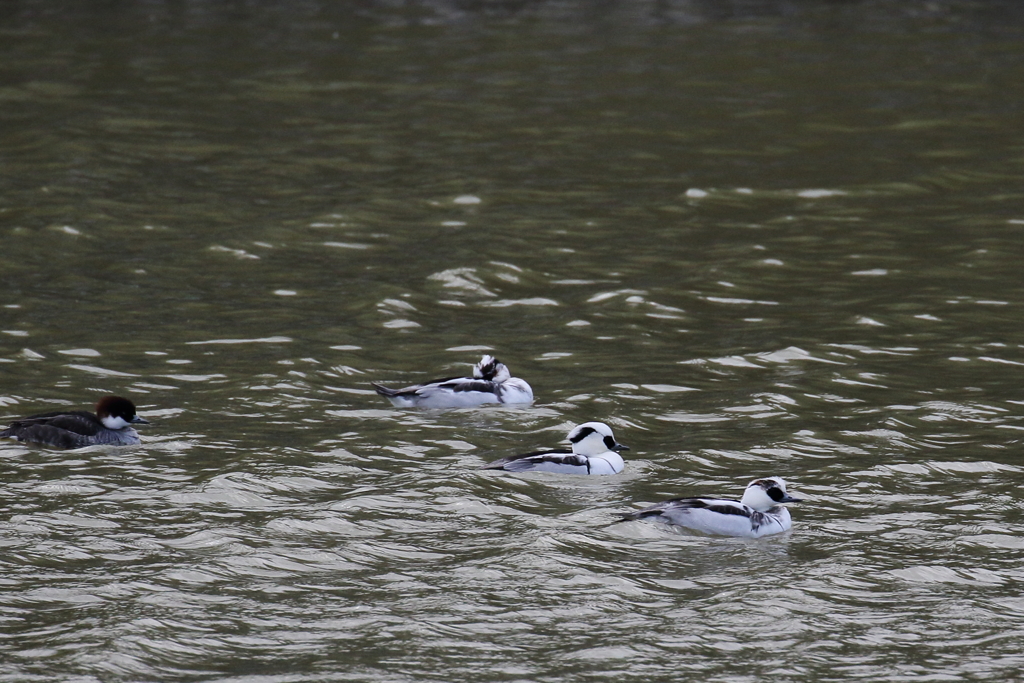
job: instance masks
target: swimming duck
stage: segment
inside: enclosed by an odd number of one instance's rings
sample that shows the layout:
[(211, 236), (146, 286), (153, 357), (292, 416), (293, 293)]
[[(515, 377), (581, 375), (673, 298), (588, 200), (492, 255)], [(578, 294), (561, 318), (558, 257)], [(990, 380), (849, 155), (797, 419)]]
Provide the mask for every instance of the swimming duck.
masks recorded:
[(696, 497), (673, 499), (633, 512), (622, 514), (624, 520), (648, 519), (680, 526), (704, 533), (727, 536), (756, 538), (789, 530), (792, 526), (790, 511), (782, 504), (801, 501), (787, 494), (785, 481), (778, 476), (751, 481), (740, 500)]
[(523, 404), (531, 403), (534, 397), (530, 385), (522, 379), (512, 377), (507, 367), (497, 359), (485, 354), (473, 368), (473, 377), (454, 377), (435, 380), (398, 389), (394, 389), (371, 383), (378, 394), (388, 399), (395, 407), (444, 408), (470, 407), (490, 403)]
[(628, 447), (616, 442), (611, 429), (606, 424), (599, 422), (588, 422), (578, 426), (569, 432), (568, 439), (572, 445), (570, 450), (563, 448), (535, 452), (503, 458), (485, 465), (482, 469), (498, 469), (515, 472), (538, 471), (573, 474), (616, 474), (623, 470), (624, 462), (618, 451), (629, 450)]
[(142, 443), (131, 424), (150, 424), (137, 415), (135, 405), (128, 399), (117, 396), (104, 396), (97, 401), (95, 414), (87, 411), (54, 412), (34, 415), (17, 420), (0, 433), (0, 438), (13, 438), (19, 441), (37, 443), (58, 448), (71, 449), (100, 444), (121, 445), (136, 445)]

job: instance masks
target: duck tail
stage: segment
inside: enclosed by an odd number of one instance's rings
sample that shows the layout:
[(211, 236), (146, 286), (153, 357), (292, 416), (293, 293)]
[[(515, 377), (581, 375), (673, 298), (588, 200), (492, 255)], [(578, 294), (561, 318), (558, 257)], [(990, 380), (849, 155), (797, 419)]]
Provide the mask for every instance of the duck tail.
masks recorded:
[(384, 397), (390, 398), (396, 396), (400, 393), (400, 390), (393, 389), (371, 382), (371, 384), (374, 388), (377, 394)]

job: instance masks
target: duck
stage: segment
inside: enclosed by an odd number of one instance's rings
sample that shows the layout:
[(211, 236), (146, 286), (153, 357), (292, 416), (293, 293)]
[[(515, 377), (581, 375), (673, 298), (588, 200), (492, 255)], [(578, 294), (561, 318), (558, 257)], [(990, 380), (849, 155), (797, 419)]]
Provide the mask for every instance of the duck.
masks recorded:
[(595, 475), (619, 474), (624, 468), (625, 462), (618, 452), (630, 449), (626, 446), (617, 442), (610, 427), (603, 422), (588, 422), (575, 427), (569, 432), (567, 437), (572, 447), (568, 449), (562, 448), (534, 452), (502, 458), (485, 465), (482, 469), (494, 469), (515, 472), (537, 471), (570, 474)]
[(785, 481), (779, 477), (767, 477), (750, 482), (740, 500), (698, 497), (672, 499), (637, 511), (622, 514), (622, 521), (629, 520), (649, 519), (708, 534), (737, 537), (758, 538), (787, 531), (792, 525), (790, 511), (782, 504), (802, 501), (788, 494)]
[(16, 420), (0, 433), (0, 438), (12, 438), (22, 442), (30, 442), (62, 449), (73, 449), (102, 444), (113, 445), (137, 445), (142, 442), (132, 425), (150, 423), (136, 414), (136, 407), (132, 401), (124, 397), (109, 395), (101, 398), (97, 401), (94, 414), (85, 410), (36, 414)]
[(449, 408), (472, 407), (491, 403), (514, 404), (528, 404), (534, 402), (533, 390), (526, 381), (512, 376), (506, 365), (491, 355), (484, 355), (474, 367), (472, 377), (453, 377), (435, 380), (398, 389), (389, 388), (376, 383), (371, 383), (379, 395), (388, 399), (396, 408)]

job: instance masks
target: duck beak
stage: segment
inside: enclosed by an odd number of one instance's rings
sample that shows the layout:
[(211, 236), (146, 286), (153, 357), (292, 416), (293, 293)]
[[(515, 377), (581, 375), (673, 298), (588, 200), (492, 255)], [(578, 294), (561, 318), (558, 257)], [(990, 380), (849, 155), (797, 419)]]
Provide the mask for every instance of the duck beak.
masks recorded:
[(142, 418), (137, 415), (136, 414), (130, 422), (134, 424), (150, 424), (148, 421)]
[(787, 495), (777, 502), (782, 503), (791, 503), (802, 502), (803, 499), (792, 497)]
[(629, 447), (619, 443), (615, 443), (617, 444), (611, 449), (616, 452), (621, 451), (627, 451), (631, 449)]

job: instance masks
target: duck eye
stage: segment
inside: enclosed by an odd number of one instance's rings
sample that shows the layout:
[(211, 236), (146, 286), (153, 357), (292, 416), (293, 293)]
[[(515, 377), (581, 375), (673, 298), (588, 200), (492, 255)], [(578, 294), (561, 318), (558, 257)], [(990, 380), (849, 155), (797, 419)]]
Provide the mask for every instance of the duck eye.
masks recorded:
[(605, 446), (610, 450), (614, 449), (616, 442), (612, 436), (604, 436), (604, 442)]
[(770, 498), (774, 501), (779, 502), (785, 497), (783, 493), (778, 487), (774, 487), (774, 486), (767, 489), (766, 492)]

